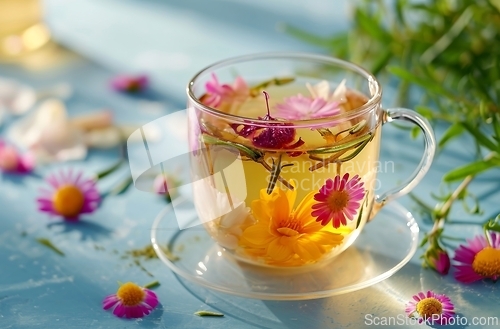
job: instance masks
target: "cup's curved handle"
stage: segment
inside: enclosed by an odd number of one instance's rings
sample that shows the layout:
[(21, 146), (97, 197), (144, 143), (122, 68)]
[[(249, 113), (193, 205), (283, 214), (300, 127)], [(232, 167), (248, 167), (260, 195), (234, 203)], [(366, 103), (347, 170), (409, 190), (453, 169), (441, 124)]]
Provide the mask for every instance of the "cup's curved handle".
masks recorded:
[(418, 166), (406, 181), (384, 193), (375, 197), (375, 201), (369, 219), (371, 220), (376, 214), (386, 203), (404, 195), (410, 192), (421, 180), (425, 176), (431, 165), (433, 160), (436, 148), (436, 140), (432, 129), (427, 119), (416, 112), (412, 110), (404, 108), (392, 108), (384, 111), (382, 124), (393, 122), (395, 120), (409, 121), (416, 125), (422, 130), (424, 138), (424, 153)]

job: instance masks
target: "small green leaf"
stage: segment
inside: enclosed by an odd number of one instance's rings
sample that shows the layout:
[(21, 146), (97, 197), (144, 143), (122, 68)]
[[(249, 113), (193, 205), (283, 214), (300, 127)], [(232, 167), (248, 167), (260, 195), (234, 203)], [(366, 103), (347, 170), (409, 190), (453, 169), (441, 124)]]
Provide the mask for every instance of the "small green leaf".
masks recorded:
[(483, 226), (485, 230), (490, 231), (500, 232), (500, 213), (495, 219), (491, 219), (486, 222)]
[(374, 17), (369, 16), (367, 13), (359, 9), (356, 9), (355, 14), (355, 19), (361, 29), (370, 36), (375, 39), (380, 41), (387, 42), (387, 43), (391, 41), (392, 37), (383, 27), (383, 25), (379, 24)]
[(110, 167), (96, 174), (96, 179), (98, 180), (103, 178), (107, 176), (116, 170), (121, 166), (124, 161), (123, 159), (120, 160), (116, 162), (118, 163), (116, 163)]
[(428, 234), (427, 236), (426, 234), (420, 243), (419, 247), (421, 248), (427, 244), (428, 240)]
[(361, 222), (363, 211), (363, 210), (364, 209), (362, 205), (358, 216), (358, 218), (356, 224), (356, 229), (358, 228)]
[(132, 185), (133, 181), (132, 177), (130, 176), (127, 177), (127, 178), (122, 181), (109, 192), (109, 195), (114, 196), (112, 195), (117, 195), (122, 194), (127, 191), (130, 186)]
[(52, 243), (49, 239), (45, 238), (37, 238), (36, 241), (42, 245), (43, 245), (50, 249), (61, 256), (65, 256), (64, 252), (63, 252)]
[(448, 128), (443, 135), (440, 141), (439, 142), (439, 147), (442, 148), (451, 140), (456, 137), (461, 135), (464, 130), (464, 126), (459, 123), (455, 123)]
[(153, 289), (159, 286), (160, 286), (160, 285), (159, 281), (155, 280), (156, 281), (153, 281), (143, 286), (144, 288), (149, 289)]
[(215, 317), (223, 317), (224, 315), (224, 314), (216, 312), (210, 311), (201, 310), (194, 313), (196, 315), (202, 317), (206, 316)]
[(392, 74), (402, 79), (416, 84), (422, 87), (427, 89), (439, 94), (442, 94), (448, 97), (452, 98), (456, 97), (452, 93), (447, 90), (438, 82), (430, 79), (426, 79), (419, 77), (413, 73), (401, 67), (393, 66), (388, 67), (388, 71)]
[(466, 122), (462, 122), (463, 127), (472, 135), (473, 135), (479, 144), (487, 148), (492, 151), (496, 151), (500, 149), (500, 147), (482, 133), (479, 129), (479, 128), (472, 126), (470, 123)]
[(443, 179), (445, 182), (449, 182), (459, 180), (464, 178), (470, 175), (476, 175), (480, 173), (488, 170), (496, 166), (500, 165), (500, 160), (493, 158), (492, 159), (473, 162), (460, 167), (453, 170), (444, 175)]
[(411, 129), (411, 138), (415, 139), (420, 135), (421, 131), (421, 129), (417, 126), (416, 126)]
[(328, 48), (330, 45), (331, 40), (329, 38), (321, 37), (298, 28), (288, 24), (284, 24), (280, 26), (283, 31), (288, 34), (298, 39), (308, 43), (316, 46)]
[(425, 203), (425, 202), (412, 193), (409, 193), (409, 197), (415, 202), (417, 203), (417, 205), (429, 212), (433, 212), (434, 210), (434, 208)]

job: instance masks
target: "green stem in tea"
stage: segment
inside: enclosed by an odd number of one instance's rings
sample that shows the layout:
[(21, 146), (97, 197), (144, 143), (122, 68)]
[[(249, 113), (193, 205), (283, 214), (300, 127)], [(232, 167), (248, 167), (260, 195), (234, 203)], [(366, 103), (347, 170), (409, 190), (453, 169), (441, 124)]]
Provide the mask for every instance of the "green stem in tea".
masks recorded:
[[(312, 171), (319, 169), (332, 163), (341, 163), (352, 160), (353, 158), (357, 156), (372, 139), (374, 134), (370, 133), (362, 137), (368, 136), (369, 137), (361, 142), (344, 149), (331, 156), (326, 159), (321, 158), (313, 155), (309, 155), (310, 158), (314, 160), (320, 161), (321, 162), (314, 165), (310, 167), (309, 170)], [(339, 158), (344, 154), (354, 148), (354, 152), (343, 158)]]
[(365, 141), (372, 138), (372, 133), (370, 133), (354, 139), (348, 142), (333, 146), (327, 147), (323, 147), (308, 151), (307, 153), (312, 154), (324, 154), (335, 153), (344, 150), (359, 146), (360, 145)]
[(280, 152), (277, 162), (274, 161), (274, 157), (273, 159), (272, 157), (273, 165), (271, 169), (271, 176), (267, 189), (267, 193), (269, 196), (272, 192), (280, 175), (280, 173), (283, 167), (292, 166), (293, 166), (293, 164), (289, 164), (281, 165), (282, 158), (282, 154)]
[[(281, 183), (288, 189), (293, 191), (294, 189), (294, 187), (287, 181), (282, 177), (279, 175), (277, 175), (277, 180)], [(273, 168), (266, 162), (262, 158), (258, 163), (262, 164), (266, 170), (268, 170), (272, 175)]]
[(311, 159), (320, 161), (320, 162), (314, 165), (309, 168), (309, 171), (314, 171), (323, 167), (327, 166), (332, 163), (338, 162), (338, 158), (351, 149), (345, 149), (325, 159), (320, 158), (312, 155), (309, 156)]
[[(264, 159), (264, 153), (260, 151), (238, 143), (228, 141), (224, 141), (213, 136), (206, 134), (202, 135), (203, 142), (209, 145), (215, 145), (222, 146), (230, 148), (234, 148), (241, 152), (246, 156), (252, 160), (256, 162), (261, 164), (265, 169), (272, 173), (273, 169)], [(278, 174), (277, 180), (283, 184), (287, 188), (291, 190), (295, 190), (293, 186), (279, 175)]]
[(212, 135), (203, 134), (203, 142), (207, 144), (212, 145), (225, 146), (230, 148), (234, 148), (243, 153), (248, 157), (254, 161), (259, 162), (263, 157), (263, 153), (258, 150), (254, 149), (238, 143), (228, 141), (224, 141), (215, 137), (211, 136)]

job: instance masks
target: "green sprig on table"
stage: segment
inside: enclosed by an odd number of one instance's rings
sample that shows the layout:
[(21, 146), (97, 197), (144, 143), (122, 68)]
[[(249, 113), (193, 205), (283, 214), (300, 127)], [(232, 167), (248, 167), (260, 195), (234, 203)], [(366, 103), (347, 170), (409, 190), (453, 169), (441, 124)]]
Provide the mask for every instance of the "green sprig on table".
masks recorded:
[[(318, 46), (336, 57), (345, 58), (366, 68), (386, 82), (399, 84), (395, 106), (410, 106), (418, 103), (415, 109), (434, 124), (445, 124), (446, 130), (439, 140), (439, 150), (446, 149), (451, 141), (465, 135), (471, 136), (474, 142), (475, 157), (471, 162), (462, 164), (446, 173), (442, 179), (445, 184), (460, 184), (443, 195), (433, 195), (437, 202), (436, 206), (430, 206), (418, 198), (413, 197), (434, 223), (433, 228), (424, 237), (421, 247), (440, 248), (450, 216), (450, 210), (456, 203), (463, 202), (465, 210), (474, 215), (482, 214), (479, 204), (469, 189), (470, 184), (477, 176), (500, 166), (500, 0), (442, 0), (421, 2), (406, 0), (385, 1), (381, 0), (363, 0), (354, 2), (352, 8), (353, 18), (349, 30), (325, 37), (289, 26), (285, 30), (289, 33), (307, 42)], [(419, 130), (412, 130), (412, 137), (417, 135)], [(488, 220), (478, 220), (478, 224), (482, 224)]]

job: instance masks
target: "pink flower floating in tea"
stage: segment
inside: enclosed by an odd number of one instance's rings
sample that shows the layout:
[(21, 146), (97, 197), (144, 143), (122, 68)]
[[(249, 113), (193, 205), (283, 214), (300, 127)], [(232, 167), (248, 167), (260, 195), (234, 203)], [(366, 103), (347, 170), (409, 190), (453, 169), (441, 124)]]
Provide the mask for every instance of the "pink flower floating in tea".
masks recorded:
[(121, 285), (115, 294), (111, 294), (104, 298), (102, 304), (104, 311), (114, 307), (113, 314), (118, 317), (133, 318), (140, 318), (151, 313), (151, 312), (159, 303), (157, 295), (152, 291), (146, 288), (138, 286), (136, 283), (128, 282)]
[(250, 226), (244, 230), (240, 238), (240, 244), (249, 254), (259, 257), (265, 257), (267, 264), (285, 266), (296, 266), (315, 262), (334, 247), (341, 244), (343, 240), (343, 235), (323, 230), (323, 226), (316, 222), (311, 216), (311, 207), (314, 203), (313, 195), (315, 192), (308, 193), (294, 209), (298, 189), (284, 191), (276, 187), (269, 196), (264, 188), (260, 194), (260, 198), (251, 203), (252, 212), (256, 220), (256, 224)]
[(338, 228), (342, 225), (347, 225), (347, 219), (352, 220), (360, 207), (360, 203), (363, 199), (365, 195), (364, 184), (358, 175), (349, 180), (349, 174), (347, 173), (341, 178), (339, 174), (333, 179), (328, 179), (318, 192), (314, 195), (314, 199), (318, 202), (312, 206), (313, 210), (311, 214), (313, 217), (317, 217), (316, 221), (320, 222), (324, 227), (331, 221), (334, 228)]
[[(232, 124), (231, 126), (236, 133), (242, 137), (252, 139), (252, 144), (258, 147), (272, 149), (293, 149), (302, 146), (305, 142), (300, 138), (295, 142), (296, 130), (292, 124), (279, 121), (271, 116), (268, 102), (269, 96), (267, 92), (263, 91), (266, 100), (267, 114), (263, 117), (259, 117), (259, 120), (270, 121), (264, 125), (266, 126), (259, 126), (256, 122), (256, 124), (249, 123), (248, 125), (238, 124)], [(295, 155), (293, 151), (291, 155)]]
[(413, 300), (410, 300), (406, 306), (405, 311), (409, 317), (417, 317), (420, 323), (424, 322), (432, 324), (448, 324), (447, 319), (452, 318), (455, 313), (454, 310), (454, 306), (449, 297), (443, 294), (437, 294), (432, 291), (427, 291), (427, 293), (421, 292), (413, 296)]
[(23, 174), (28, 173), (32, 171), (35, 165), (35, 161), (33, 156), (31, 153), (21, 154), (17, 149), (12, 146), (8, 145), (2, 140), (0, 140), (0, 170), (11, 173), (16, 173)]
[(345, 80), (343, 80), (335, 90), (330, 94), (330, 83), (325, 80), (315, 85), (305, 84), (311, 94), (311, 97), (307, 97), (300, 94), (286, 98), (284, 103), (277, 104), (276, 107), (278, 117), (289, 120), (302, 120), (323, 118), (338, 115), (341, 111), (340, 104), (346, 102), (346, 93)]
[(43, 212), (47, 212), (53, 215), (58, 215), (69, 221), (74, 221), (78, 219), (81, 214), (94, 212), (98, 207), (101, 200), (101, 197), (96, 187), (95, 179), (91, 178), (83, 179), (81, 171), (76, 174), (70, 168), (67, 172), (61, 171), (59, 175), (53, 174), (49, 176), (46, 180), (50, 186), (50, 189), (41, 189), (42, 195), (37, 201), (39, 205), (39, 210)]
[(496, 281), (500, 276), (500, 234), (493, 232), (488, 232), (489, 239), (482, 235), (477, 236), (471, 240), (468, 240), (468, 245), (460, 245), (455, 252), (454, 260), (460, 264), (454, 265), (456, 271), (454, 275), (457, 280), (464, 283), (470, 283), (488, 278)]
[(237, 77), (232, 85), (226, 84), (220, 84), (216, 75), (212, 73), (212, 78), (207, 82), (205, 86), (206, 90), (206, 94), (201, 99), (204, 104), (211, 107), (219, 107), (223, 103), (229, 104), (238, 101), (242, 101), (247, 98), (250, 94), (250, 90), (246, 82), (241, 77)]
[(330, 117), (339, 114), (341, 110), (338, 102), (329, 102), (321, 97), (316, 98), (306, 97), (300, 94), (286, 98), (284, 103), (277, 104), (276, 107), (278, 117), (289, 120), (303, 120)]

